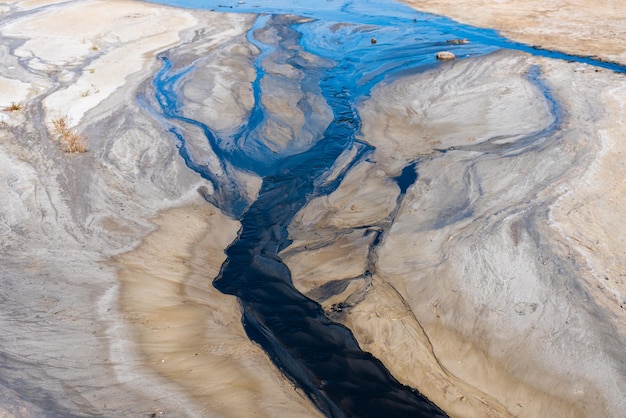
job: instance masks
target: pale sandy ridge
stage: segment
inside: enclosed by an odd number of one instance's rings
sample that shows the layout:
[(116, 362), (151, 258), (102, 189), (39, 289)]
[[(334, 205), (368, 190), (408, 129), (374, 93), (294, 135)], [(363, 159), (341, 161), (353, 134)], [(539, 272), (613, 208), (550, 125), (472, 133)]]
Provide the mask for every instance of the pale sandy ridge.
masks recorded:
[(529, 0), (525, 1), (509, 0), (469, 0), (465, 1), (443, 0), (401, 0), (419, 10), (446, 16), (463, 23), (498, 30), (505, 36), (513, 40), (547, 49), (578, 55), (599, 57), (606, 60), (626, 65), (626, 8), (621, 0)]

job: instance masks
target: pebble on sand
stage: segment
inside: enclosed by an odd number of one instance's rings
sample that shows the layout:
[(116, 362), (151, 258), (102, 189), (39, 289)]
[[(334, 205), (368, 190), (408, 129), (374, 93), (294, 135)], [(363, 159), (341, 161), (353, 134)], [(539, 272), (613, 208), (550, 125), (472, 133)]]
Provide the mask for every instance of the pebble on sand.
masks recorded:
[(447, 51), (441, 51), (436, 53), (436, 58), (439, 60), (454, 60), (456, 57), (454, 53)]

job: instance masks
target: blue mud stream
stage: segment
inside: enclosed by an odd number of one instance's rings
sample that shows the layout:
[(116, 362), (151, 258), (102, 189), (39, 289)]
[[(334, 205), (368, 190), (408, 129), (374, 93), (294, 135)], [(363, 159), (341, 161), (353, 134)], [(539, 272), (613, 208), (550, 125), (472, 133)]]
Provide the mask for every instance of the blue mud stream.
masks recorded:
[[(277, 254), (290, 244), (286, 229), (298, 211), (313, 197), (330, 193), (337, 187), (349, 169), (368, 155), (372, 147), (357, 140), (361, 124), (356, 108), (377, 83), (436, 66), (435, 52), (444, 48), (461, 57), (480, 56), (504, 47), (565, 59), (585, 60), (509, 42), (492, 31), (462, 26), (445, 18), (419, 13), (407, 7), (384, 0), (358, 1), (254, 1), (243, 4), (210, 1), (164, 0), (159, 3), (180, 6), (260, 14), (246, 38), (261, 51), (254, 63), (256, 78), (252, 84), (255, 102), (247, 120), (233, 136), (239, 147), (223, 148), (217, 133), (201, 122), (180, 115), (184, 106), (177, 91), (178, 83), (194, 70), (194, 66), (176, 70), (168, 58), (162, 57), (164, 65), (153, 81), (159, 113), (172, 122), (170, 130), (179, 142), (179, 153), (189, 167), (214, 184), (216, 192), (204, 197), (241, 223), (240, 235), (227, 250), (227, 259), (214, 283), (215, 288), (239, 298), (243, 312), (243, 324), (249, 337), (259, 343), (284, 374), (307, 394), (316, 406), (327, 416), (392, 417), (447, 416), (444, 412), (417, 391), (399, 383), (375, 357), (361, 350), (349, 329), (328, 319), (320, 305), (298, 292), (293, 286), (290, 271)], [(262, 80), (266, 75), (264, 63), (268, 55), (280, 50), (290, 65), (303, 72), (308, 83), (316, 83), (333, 113), (333, 120), (306, 152), (277, 154), (266, 147), (258, 129), (266, 116), (262, 102)], [(217, 175), (205, 165), (195, 162), (187, 147), (181, 124), (189, 124), (201, 129), (226, 175)], [(252, 172), (263, 178), (261, 189), (255, 202), (248, 202), (231, 174), (236, 170)], [(267, 46), (255, 35), (271, 25), (283, 38), (297, 41), (298, 48), (281, 48), (281, 44)], [(395, 179), (403, 193), (418, 179), (415, 161)], [(299, 56), (299, 51), (317, 55), (334, 64), (326, 67), (312, 66)], [(350, 162), (335, 176), (329, 175), (340, 156), (350, 149), (356, 150)], [(467, 37), (469, 44), (449, 45), (447, 40)], [(305, 21), (277, 16), (283, 14), (293, 14), (312, 18)], [(548, 130), (558, 129), (558, 106), (552, 102), (556, 121)], [(528, 76), (543, 89), (537, 73)], [(547, 134), (542, 131), (529, 140)], [(606, 67), (608, 63), (594, 63)]]

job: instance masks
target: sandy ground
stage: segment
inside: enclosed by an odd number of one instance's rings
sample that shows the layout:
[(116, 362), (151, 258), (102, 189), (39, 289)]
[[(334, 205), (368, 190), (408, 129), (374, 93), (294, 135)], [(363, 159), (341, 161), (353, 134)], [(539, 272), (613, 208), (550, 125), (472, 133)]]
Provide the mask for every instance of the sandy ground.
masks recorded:
[[(555, 221), (555, 213), (566, 214), (573, 206), (563, 206), (561, 183), (577, 183), (580, 173), (594, 167), (588, 165), (600, 148), (608, 145), (601, 138), (621, 138), (621, 128), (615, 124), (622, 110), (611, 101), (591, 99), (598, 90), (624, 89), (624, 77), (610, 74), (606, 79), (562, 63), (539, 61), (545, 78), (565, 108), (567, 122), (560, 133), (542, 142), (515, 150), (507, 157), (506, 148), (481, 155), (461, 151), (425, 163), (421, 171), (422, 184), (409, 193), (385, 243), (378, 254), (380, 275), (391, 281), (405, 299), (427, 334), (438, 358), (449, 371), (497, 398), (515, 416), (561, 415), (567, 410), (564, 404), (570, 402), (574, 409), (568, 414), (588, 416), (599, 409), (614, 417), (623, 406), (624, 358), (619, 347), (623, 344), (625, 327), (623, 303), (624, 283), (618, 278), (612, 282), (613, 289), (598, 292), (597, 286), (607, 286), (587, 264), (580, 245), (570, 240), (563, 245), (567, 236)], [(598, 223), (614, 231), (622, 227), (623, 212), (607, 212), (586, 221), (558, 218), (583, 236), (593, 235)], [(524, 107), (538, 106), (542, 112), (541, 100), (511, 96), (502, 92), (489, 98), (488, 112), (524, 114)], [(503, 75), (497, 69), (508, 67), (507, 78), (515, 74), (515, 62), (497, 60), (493, 75), (488, 68), (457, 65), (449, 71), (464, 71), (461, 83), (473, 85), (473, 73), (492, 81)], [(541, 129), (542, 119), (536, 116), (528, 120), (538, 125), (524, 127), (529, 133)], [(450, 323), (452, 329), (463, 336), (455, 341), (445, 330)], [(587, 200), (577, 194), (575, 205), (587, 205)], [(529, 383), (537, 386), (540, 395), (522, 386)], [(462, 96), (443, 99), (447, 104), (463, 100)], [(464, 85), (458, 89), (472, 95), (472, 88)], [(402, 260), (402, 251), (410, 248), (411, 256)], [(456, 147), (462, 147), (466, 136), (460, 135)], [(468, 140), (480, 142), (481, 135), (472, 135)], [(604, 258), (613, 259), (615, 253), (607, 252)], [(480, 146), (468, 145), (469, 150), (480, 150)], [(589, 123), (590, 114), (599, 119)]]
[[(332, 318), (351, 327), (363, 348), (380, 358), (398, 379), (417, 388), (454, 416), (619, 416), (625, 408), (626, 285), (623, 140), (626, 81), (623, 76), (585, 66), (502, 52), (477, 60), (448, 63), (431, 72), (378, 87), (359, 109), (364, 118), (363, 139), (378, 148), (371, 159), (355, 166), (334, 194), (311, 201), (298, 215), (289, 231), (294, 243), (281, 254), (292, 271), (296, 287), (322, 304)], [(252, 21), (246, 16), (187, 11), (123, 0), (54, 1), (16, 0), (0, 4), (0, 107), (21, 102), (22, 110), (0, 112), (0, 191), (5, 198), (0, 209), (0, 359), (0, 415), (15, 416), (151, 416), (316, 416), (310, 402), (279, 375), (259, 348), (247, 340), (240, 325), (238, 303), (209, 286), (224, 257), (223, 250), (237, 234), (238, 223), (199, 198), (198, 190), (211, 195), (212, 185), (184, 167), (171, 136), (136, 100), (137, 94), (150, 94), (149, 78), (160, 66), (155, 54), (173, 47), (180, 62), (208, 54), (204, 68), (180, 86), (189, 103), (184, 111), (224, 133), (236, 129), (251, 105), (251, 56), (257, 52), (242, 36)], [(522, 42), (624, 62), (624, 12), (617, 2), (546, 2), (536, 3), (420, 1), (418, 7), (473, 24), (493, 27)], [(298, 152), (329, 119), (328, 107), (312, 94), (306, 98), (320, 120), (312, 120), (276, 97), (298, 98), (302, 93), (296, 84), (276, 82), (281, 77), (300, 77), (284, 64), (265, 81), (277, 96), (263, 98), (271, 118), (260, 128), (273, 134), (275, 152)], [(88, 139), (89, 153), (78, 155), (63, 154), (49, 132), (50, 120), (64, 115)], [(220, 169), (211, 150), (203, 146), (199, 132), (187, 127), (194, 158)], [(420, 179), (402, 196), (392, 177), (417, 160)], [(254, 199), (260, 179), (232, 172), (244, 198)], [(555, 121), (551, 103), (543, 99), (547, 89), (561, 108), (560, 130), (537, 136)], [(539, 66), (539, 84), (528, 75), (533, 65)], [(276, 126), (293, 123), (292, 131), (276, 131)], [(372, 247), (376, 233), (382, 233), (381, 245)], [(219, 106), (222, 118), (208, 110)]]
[[(419, 389), (454, 416), (618, 416), (624, 407), (624, 345), (626, 330), (623, 271), (623, 211), (617, 209), (623, 186), (622, 137), (626, 79), (621, 75), (596, 71), (590, 67), (502, 52), (491, 57), (445, 65), (435, 71), (378, 87), (362, 108), (364, 139), (378, 148), (370, 161), (354, 171), (333, 194), (312, 201), (298, 216), (290, 232), (296, 241), (283, 255), (300, 290), (319, 300), (331, 315), (351, 328), (364, 348), (382, 359), (395, 376)], [(420, 179), (397, 204), (398, 188), (390, 181), (384, 188), (380, 183), (417, 159)], [(543, 97), (546, 87), (561, 106), (562, 128), (549, 134), (537, 135), (555, 121), (549, 104)], [(381, 246), (369, 250), (368, 232), (386, 230)], [(539, 85), (527, 77), (532, 65), (539, 65), (545, 85)], [(450, 149), (443, 155), (435, 150)], [(364, 169), (373, 163), (377, 169)]]
[(526, 1), (506, 0), (471, 0), (463, 1), (441, 0), (404, 0), (402, 1), (422, 11), (446, 16), (463, 23), (481, 27), (496, 29), (508, 38), (524, 43), (576, 55), (595, 56), (609, 61), (626, 64), (626, 30), (624, 26), (626, 19), (626, 7), (618, 0), (530, 0)]
[[(139, 106), (136, 96), (159, 64), (156, 53), (192, 41), (205, 53), (243, 33), (249, 27), (250, 17), (187, 11), (123, 0), (119, 1), (15, 1), (2, 3), (0, 54), (4, 71), (0, 79), (0, 107), (20, 103), (21, 109), (0, 113), (0, 189), (4, 197), (0, 217), (2, 307), (0, 320), (3, 369), (0, 373), (0, 416), (149, 416), (153, 414), (175, 416), (316, 416), (318, 411), (271, 365), (264, 353), (244, 336), (236, 299), (209, 291), (224, 256), (223, 250), (236, 236), (238, 225), (201, 202), (197, 189), (210, 194), (213, 186), (186, 168), (177, 154), (173, 139)], [(66, 116), (71, 128), (85, 136), (89, 150), (84, 155), (63, 154), (50, 132), (50, 120)], [(244, 189), (253, 194), (259, 187), (258, 179), (241, 175)]]
[(146, 237), (136, 250), (116, 257), (113, 263), (118, 266), (121, 283), (120, 298), (125, 320), (131, 322), (147, 364), (169, 380), (177, 383), (201, 404), (200, 416), (316, 416), (317, 412), (304, 395), (296, 391), (290, 383), (286, 382), (261, 349), (247, 338), (241, 325), (241, 313), (236, 299), (222, 294), (210, 285), (207, 279), (216, 277), (225, 258), (224, 250), (235, 238), (240, 227), (239, 222), (229, 219), (198, 196), (193, 205), (187, 205), (162, 212), (154, 221), (158, 229)]

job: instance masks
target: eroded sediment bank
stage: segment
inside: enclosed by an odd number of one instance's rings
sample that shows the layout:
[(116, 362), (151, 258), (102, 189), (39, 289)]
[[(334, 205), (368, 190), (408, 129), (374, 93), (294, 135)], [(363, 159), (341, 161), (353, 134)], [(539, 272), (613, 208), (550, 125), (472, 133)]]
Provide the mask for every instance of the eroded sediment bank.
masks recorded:
[(236, 237), (241, 224), (224, 215), (197, 196), (194, 203), (163, 212), (153, 221), (159, 228), (146, 237), (136, 250), (116, 257), (121, 285), (119, 293), (124, 320), (130, 323), (146, 366), (152, 368), (167, 379), (180, 385), (198, 403), (200, 416), (314, 416), (318, 413), (309, 402), (285, 380), (259, 347), (246, 336), (241, 325), (241, 312), (236, 298), (225, 296), (207, 283), (209, 278), (216, 277), (225, 258), (224, 250)]

